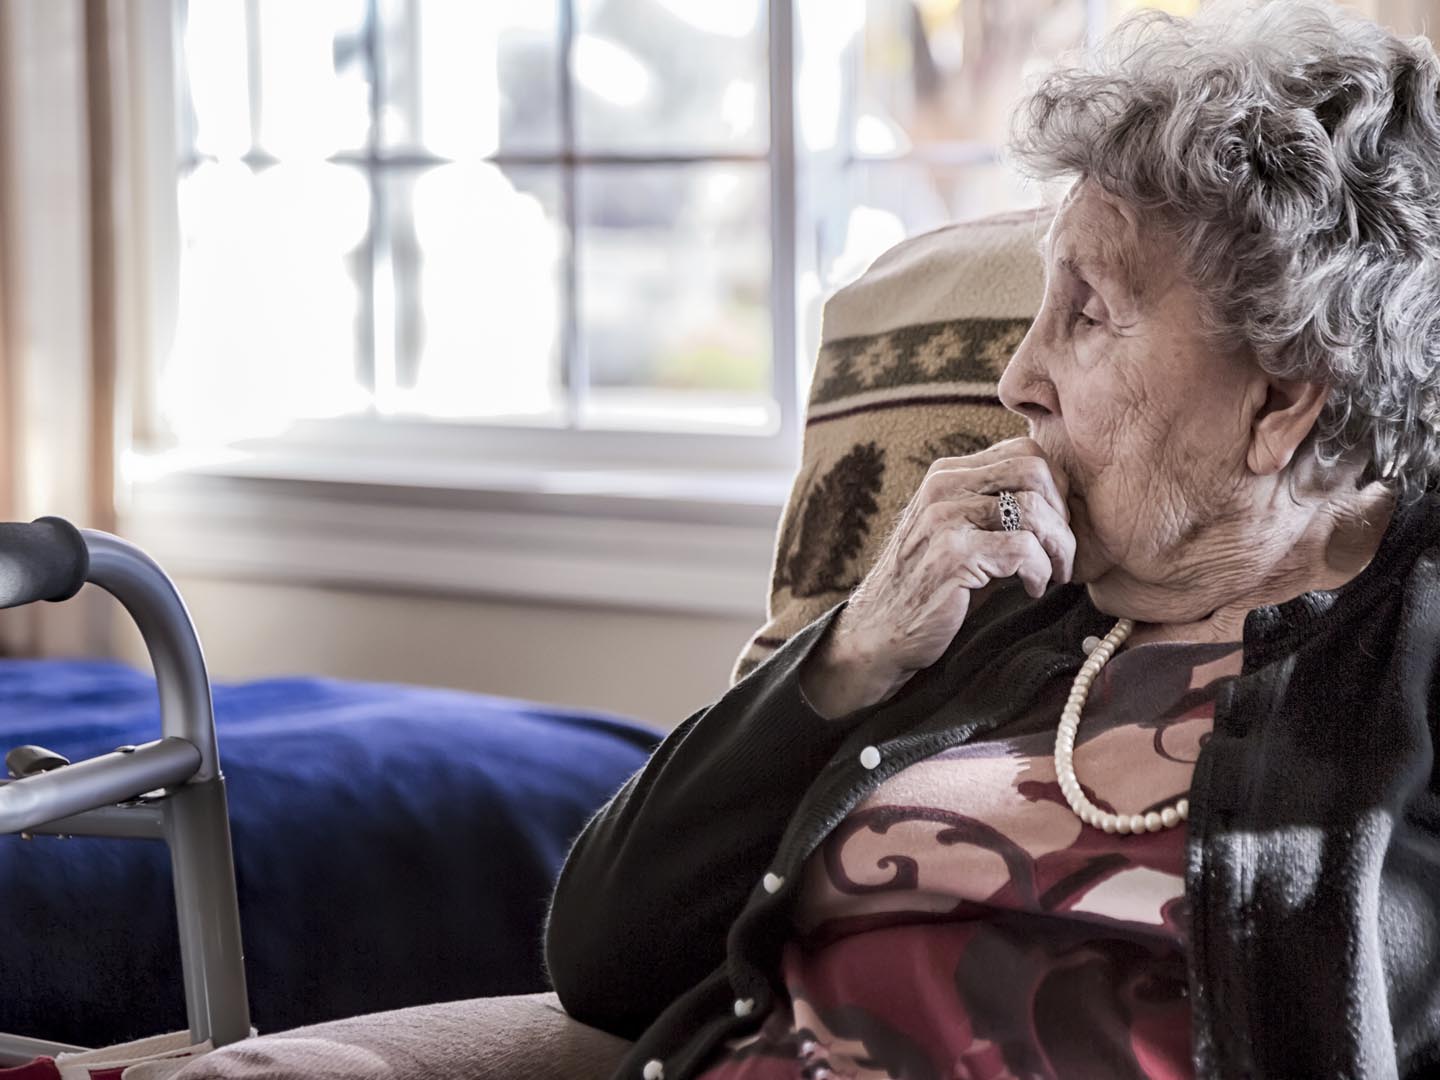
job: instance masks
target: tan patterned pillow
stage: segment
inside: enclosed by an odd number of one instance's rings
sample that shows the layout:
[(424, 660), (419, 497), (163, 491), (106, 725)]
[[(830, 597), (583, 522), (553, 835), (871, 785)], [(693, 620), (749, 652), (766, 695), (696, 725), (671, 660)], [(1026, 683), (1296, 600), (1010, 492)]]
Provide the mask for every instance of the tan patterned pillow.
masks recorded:
[(800, 467), (777, 536), (766, 624), (753, 636), (733, 667), (732, 682), (743, 678), (791, 636), (847, 596), (866, 575), (894, 524), (935, 458), (967, 454), (1026, 430), (1022, 419), (1001, 406), (995, 393), (998, 377), (1038, 311), (1043, 291), (1043, 268), (1038, 248), (1053, 212), (1044, 207), (951, 225), (905, 241), (880, 257), (858, 280), (836, 293), (824, 307), (820, 348), (811, 386)]

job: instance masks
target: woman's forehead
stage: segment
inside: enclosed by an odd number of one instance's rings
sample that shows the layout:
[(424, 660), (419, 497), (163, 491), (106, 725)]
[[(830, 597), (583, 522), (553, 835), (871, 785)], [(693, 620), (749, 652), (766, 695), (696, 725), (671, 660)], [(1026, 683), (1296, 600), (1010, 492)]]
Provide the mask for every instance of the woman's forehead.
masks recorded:
[(1070, 190), (1039, 245), (1048, 273), (1054, 268), (1095, 285), (1107, 282), (1125, 289), (1137, 303), (1155, 292), (1155, 287), (1174, 275), (1165, 273), (1168, 262), (1131, 208), (1091, 184), (1077, 184)]
[(1064, 260), (1072, 264), (1078, 262), (1094, 270), (1123, 271), (1132, 267), (1141, 246), (1137, 219), (1130, 209), (1102, 192), (1093, 184), (1077, 183), (1067, 194), (1042, 241), (1042, 252), (1048, 262)]

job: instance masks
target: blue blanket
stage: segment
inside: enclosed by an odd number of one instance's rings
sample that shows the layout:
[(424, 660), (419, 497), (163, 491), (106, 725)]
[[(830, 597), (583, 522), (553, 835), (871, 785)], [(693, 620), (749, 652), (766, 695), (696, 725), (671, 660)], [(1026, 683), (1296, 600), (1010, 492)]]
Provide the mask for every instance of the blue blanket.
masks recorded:
[[(227, 778), (253, 1022), (264, 1033), (343, 1016), (428, 1002), (544, 990), (540, 932), (546, 899), (570, 843), (589, 817), (643, 762), (661, 738), (656, 731), (617, 717), (462, 692), (306, 678), (214, 687), (221, 760)], [(0, 837), (0, 1031), (91, 1045), (104, 1045), (186, 1026), (167, 851), (158, 841)], [(38, 743), (76, 760), (159, 736), (158, 701), (151, 677), (109, 662), (0, 661), (0, 753), (23, 743)]]

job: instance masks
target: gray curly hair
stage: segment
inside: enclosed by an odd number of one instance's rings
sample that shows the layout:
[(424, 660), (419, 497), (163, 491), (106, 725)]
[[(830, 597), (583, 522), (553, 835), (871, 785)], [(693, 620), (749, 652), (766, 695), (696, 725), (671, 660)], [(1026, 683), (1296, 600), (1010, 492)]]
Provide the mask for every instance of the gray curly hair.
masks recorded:
[(1085, 178), (1135, 207), (1178, 251), (1183, 269), (1202, 297), (1207, 329), (1216, 340), (1249, 345), (1262, 368), (1276, 377), (1329, 384), (1331, 393), (1306, 444), (1326, 467), (1343, 460), (1361, 465), (1360, 484), (1383, 479), (1404, 502), (1414, 500), (1440, 476), (1440, 384), (1440, 62), (1426, 38), (1405, 39), (1323, 0), (1271, 0), (1261, 3), (1215, 4), (1191, 19), (1144, 11), (1125, 20), (1097, 49), (1066, 62), (1042, 80), (1016, 112), (1008, 156), (1022, 171), (1038, 179)]

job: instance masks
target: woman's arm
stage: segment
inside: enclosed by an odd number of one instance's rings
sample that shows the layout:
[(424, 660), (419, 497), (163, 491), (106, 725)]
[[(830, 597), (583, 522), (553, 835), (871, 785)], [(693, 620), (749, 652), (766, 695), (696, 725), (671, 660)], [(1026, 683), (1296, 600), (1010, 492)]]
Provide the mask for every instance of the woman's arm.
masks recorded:
[[(995, 581), (1018, 575), (1030, 596), (1042, 596), (1048, 581), (1070, 580), (1075, 540), (1069, 529), (1064, 482), (1032, 439), (1018, 437), (968, 456), (935, 461), (868, 572), (847, 599), (801, 631), (717, 702), (687, 719), (581, 832), (567, 859), (551, 901), (545, 932), (545, 959), (552, 984), (572, 1017), (621, 1036), (636, 1037), (674, 1000), (722, 963), (727, 930), (765, 873), (788, 819), (813, 781), (851, 731), (952, 644), (978, 593)], [(1006, 528), (997, 491), (1012, 494), (1022, 508), (1023, 529)], [(833, 637), (839, 646), (807, 663)]]
[[(914, 674), (889, 674), (881, 667), (867, 664), (864, 657), (847, 650), (837, 638), (836, 627), (832, 627), (799, 668), (800, 691), (813, 710), (826, 719), (843, 720), (851, 714), (889, 700)], [(971, 590), (967, 618), (972, 615), (1010, 579), (994, 579), (978, 589)]]
[(831, 721), (816, 713), (800, 694), (799, 671), (845, 607), (842, 603), (795, 635), (772, 656), (716, 702), (694, 714), (666, 738), (646, 765), (591, 819), (571, 849), (552, 898), (545, 931), (545, 959), (552, 983), (568, 1013), (585, 1023), (630, 1038), (636, 1037), (672, 1002), (723, 962), (727, 930), (767, 869), (785, 825), (814, 778), (868, 709)]

